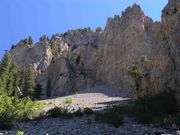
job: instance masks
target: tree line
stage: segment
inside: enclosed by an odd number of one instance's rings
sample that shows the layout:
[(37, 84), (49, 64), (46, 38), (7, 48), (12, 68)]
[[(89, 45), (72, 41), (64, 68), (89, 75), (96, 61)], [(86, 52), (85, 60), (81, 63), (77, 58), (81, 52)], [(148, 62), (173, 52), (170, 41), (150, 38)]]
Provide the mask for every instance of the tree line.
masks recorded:
[(6, 94), (9, 96), (26, 97), (28, 96), (32, 98), (36, 98), (39, 99), (41, 94), (42, 89), (40, 84), (36, 84), (35, 78), (35, 74), (33, 70), (32, 66), (28, 66), (23, 68), (18, 68), (17, 64), (13, 62), (12, 63), (12, 58), (10, 53), (8, 52), (6, 52), (0, 64), (0, 94)]

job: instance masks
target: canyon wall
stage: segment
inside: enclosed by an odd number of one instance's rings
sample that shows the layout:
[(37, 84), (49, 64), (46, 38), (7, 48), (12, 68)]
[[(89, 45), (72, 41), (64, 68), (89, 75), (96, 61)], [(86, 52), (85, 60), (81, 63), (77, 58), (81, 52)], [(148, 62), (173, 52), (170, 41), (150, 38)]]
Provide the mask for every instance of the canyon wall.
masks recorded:
[[(106, 26), (104, 30), (94, 32), (88, 28), (69, 31), (63, 34), (56, 34), (51, 37), (51, 39), (43, 38), (37, 43), (31, 46), (29, 46), (20, 42), (10, 51), (15, 62), (21, 67), (29, 65), (32, 65), (36, 74), (36, 79), (45, 91), (47, 82), (49, 79), (51, 82), (52, 91), (52, 96), (58, 96), (90, 87), (101, 84), (104, 84), (115, 89), (135, 90), (135, 79), (128, 73), (127, 68), (139, 62), (142, 57), (147, 57), (149, 61), (147, 65), (144, 67), (146, 74), (141, 80), (141, 91), (142, 95), (147, 92), (151, 93), (155, 93), (162, 90), (169, 90), (176, 91), (180, 96), (180, 23), (180, 0), (170, 0), (162, 12), (162, 22), (155, 22), (149, 17), (145, 16), (140, 7), (136, 3), (131, 7), (129, 7), (123, 12), (121, 16), (117, 15), (112, 18), (108, 18)], [(53, 44), (56, 48), (56, 51), (52, 46)]]

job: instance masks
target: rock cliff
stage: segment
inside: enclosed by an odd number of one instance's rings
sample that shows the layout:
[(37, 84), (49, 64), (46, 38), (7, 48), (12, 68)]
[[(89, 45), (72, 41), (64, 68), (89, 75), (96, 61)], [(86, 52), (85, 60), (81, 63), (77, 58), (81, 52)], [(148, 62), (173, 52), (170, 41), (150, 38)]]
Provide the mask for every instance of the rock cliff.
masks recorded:
[(46, 89), (47, 80), (51, 80), (52, 96), (58, 96), (96, 85), (98, 83), (102, 83), (116, 89), (121, 89), (134, 90), (135, 86), (134, 78), (127, 73), (126, 67), (135, 64), (145, 55), (150, 61), (146, 68), (148, 75), (141, 80), (141, 88), (149, 91), (153, 90), (153, 93), (159, 90), (166, 89), (174, 90), (180, 93), (180, 37), (180, 0), (170, 0), (162, 12), (162, 22), (155, 22), (149, 17), (145, 16), (140, 7), (136, 3), (131, 7), (129, 7), (123, 12), (121, 16), (117, 15), (112, 18), (108, 18), (106, 26), (104, 30), (95, 32), (88, 28), (69, 31), (63, 34), (55, 34), (49, 39), (45, 36), (37, 43), (31, 46), (20, 42), (10, 51), (15, 62), (21, 67), (29, 65), (32, 65), (36, 74), (36, 79), (41, 85), (44, 90)]

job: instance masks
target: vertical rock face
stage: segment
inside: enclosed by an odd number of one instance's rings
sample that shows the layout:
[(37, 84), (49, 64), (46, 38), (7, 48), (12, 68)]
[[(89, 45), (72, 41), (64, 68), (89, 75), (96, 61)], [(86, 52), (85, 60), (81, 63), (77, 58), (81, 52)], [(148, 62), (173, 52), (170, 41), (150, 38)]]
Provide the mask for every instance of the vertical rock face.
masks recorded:
[(59, 95), (93, 86), (99, 81), (108, 86), (118, 89), (122, 88), (127, 89), (134, 89), (135, 85), (133, 78), (127, 73), (126, 67), (137, 63), (143, 56), (147, 56), (150, 60), (147, 68), (148, 72), (148, 77), (142, 79), (141, 82), (142, 89), (150, 90), (154, 92), (165, 89), (172, 89), (180, 93), (180, 37), (180, 0), (169, 0), (168, 4), (163, 11), (162, 16), (162, 22), (153, 22), (151, 18), (145, 16), (143, 12), (139, 6), (135, 4), (131, 7), (129, 7), (122, 13), (121, 17), (117, 15), (112, 18), (108, 18), (105, 30), (101, 32), (93, 32), (88, 28), (69, 31), (63, 34), (59, 34), (53, 35), (51, 39), (43, 38), (45, 41), (37, 43), (33, 46), (30, 46), (20, 43), (14, 48), (11, 51), (13, 59), (18, 65), (22, 67), (31, 64), (37, 74), (36, 81), (40, 83), (45, 93), (47, 80), (51, 80), (52, 91), (53, 95)]
[(20, 67), (24, 67), (28, 65), (32, 65), (32, 67), (33, 67), (37, 77), (36, 78), (37, 82), (41, 84), (42, 88), (44, 88), (46, 87), (47, 75), (48, 77), (46, 70), (47, 72), (47, 67), (50, 65), (52, 57), (51, 49), (50, 49), (49, 45), (40, 43), (35, 44), (34, 46), (31, 46), (24, 44), (21, 43), (16, 46), (16, 47), (11, 50), (11, 54), (14, 62), (16, 62)]
[(179, 99), (180, 97), (180, 1), (178, 0), (169, 0), (168, 4), (164, 9), (162, 15), (162, 25), (165, 30), (164, 30), (166, 35), (165, 35), (167, 42), (167, 44), (170, 50), (170, 57), (172, 61), (172, 65), (171, 66), (173, 67), (172, 72), (172, 77), (173, 85), (170, 87), (173, 89), (178, 93)]
[(97, 79), (98, 79), (107, 84), (111, 86), (111, 87), (120, 88), (124, 87), (126, 89), (130, 89), (133, 84), (131, 77), (127, 75), (127, 73), (126, 68), (125, 70), (126, 65), (131, 65), (134, 63), (144, 55), (149, 55), (152, 47), (154, 43), (153, 31), (152, 26), (153, 28), (153, 21), (148, 17), (146, 17), (139, 6), (135, 4), (131, 7), (127, 8), (122, 14), (122, 17), (116, 16), (113, 17), (115, 18), (109, 18), (107, 22), (107, 25), (104, 32), (101, 36), (99, 40), (99, 48), (98, 52), (100, 56), (99, 65), (97, 73)]

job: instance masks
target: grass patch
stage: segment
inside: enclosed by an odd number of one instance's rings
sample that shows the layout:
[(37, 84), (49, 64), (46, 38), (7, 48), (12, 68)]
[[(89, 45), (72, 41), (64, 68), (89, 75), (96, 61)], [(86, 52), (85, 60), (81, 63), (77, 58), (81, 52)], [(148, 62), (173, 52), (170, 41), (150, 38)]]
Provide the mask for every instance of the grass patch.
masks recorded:
[(67, 97), (65, 100), (66, 105), (67, 104), (71, 104), (73, 102), (73, 98), (71, 97)]
[(17, 131), (16, 135), (24, 135), (24, 131)]

